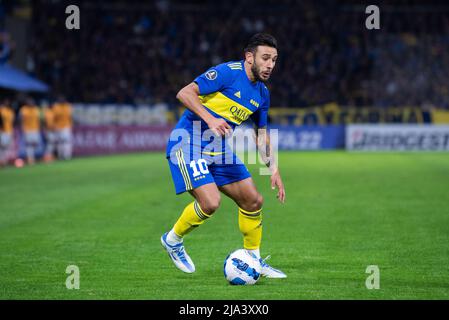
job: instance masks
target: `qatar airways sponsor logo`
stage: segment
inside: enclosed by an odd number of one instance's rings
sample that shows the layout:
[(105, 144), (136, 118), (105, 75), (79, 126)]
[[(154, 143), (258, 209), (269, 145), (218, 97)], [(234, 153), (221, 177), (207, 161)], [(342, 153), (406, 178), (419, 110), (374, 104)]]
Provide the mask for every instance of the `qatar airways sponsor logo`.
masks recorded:
[(232, 115), (233, 119), (239, 122), (243, 122), (247, 120), (249, 118), (250, 114), (246, 111), (236, 106), (231, 106), (229, 110)]

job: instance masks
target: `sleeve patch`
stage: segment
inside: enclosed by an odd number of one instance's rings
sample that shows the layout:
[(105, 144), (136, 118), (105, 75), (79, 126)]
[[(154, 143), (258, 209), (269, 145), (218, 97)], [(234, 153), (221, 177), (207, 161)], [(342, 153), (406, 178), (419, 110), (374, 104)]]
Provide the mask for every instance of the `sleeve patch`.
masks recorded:
[(209, 71), (205, 73), (205, 77), (209, 80), (215, 80), (217, 78), (218, 74), (219, 73), (215, 70), (209, 70)]

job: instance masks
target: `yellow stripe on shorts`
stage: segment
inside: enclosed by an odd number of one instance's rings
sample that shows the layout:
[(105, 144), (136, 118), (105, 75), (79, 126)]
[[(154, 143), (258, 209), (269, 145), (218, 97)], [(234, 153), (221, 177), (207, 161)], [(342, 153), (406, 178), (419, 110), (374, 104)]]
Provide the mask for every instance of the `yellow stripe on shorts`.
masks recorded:
[(193, 189), (190, 178), (188, 172), (183, 155), (182, 149), (180, 149), (176, 152), (176, 156), (178, 160), (178, 165), (182, 174), (185, 185), (187, 190), (191, 190)]

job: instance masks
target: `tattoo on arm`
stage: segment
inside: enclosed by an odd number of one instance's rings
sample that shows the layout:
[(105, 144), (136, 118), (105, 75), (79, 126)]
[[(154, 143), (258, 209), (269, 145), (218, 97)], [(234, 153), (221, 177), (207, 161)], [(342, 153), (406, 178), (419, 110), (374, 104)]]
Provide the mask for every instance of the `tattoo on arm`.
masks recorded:
[(262, 127), (259, 127), (255, 126), (254, 128), (256, 135), (256, 144), (258, 149), (261, 154), (264, 161), (267, 167), (270, 167), (272, 163), (271, 158), (271, 147), (268, 135), (267, 134), (267, 128), (266, 126)]

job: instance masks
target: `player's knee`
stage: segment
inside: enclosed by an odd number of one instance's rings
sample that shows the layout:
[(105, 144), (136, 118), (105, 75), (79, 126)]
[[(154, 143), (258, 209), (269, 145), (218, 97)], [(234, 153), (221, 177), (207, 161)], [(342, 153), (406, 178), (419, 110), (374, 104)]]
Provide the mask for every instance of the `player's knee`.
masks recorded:
[(199, 204), (203, 212), (209, 215), (213, 214), (219, 207), (221, 201), (219, 193), (218, 195), (212, 196), (207, 199), (204, 200), (199, 202)]
[(263, 205), (263, 198), (261, 194), (257, 193), (252, 199), (245, 204), (242, 208), (243, 209), (250, 212), (254, 212), (259, 210), (262, 209)]
[(262, 209), (263, 205), (263, 200), (264, 202), (263, 196), (260, 194), (259, 193), (254, 204), (255, 209), (252, 211), (256, 211)]

